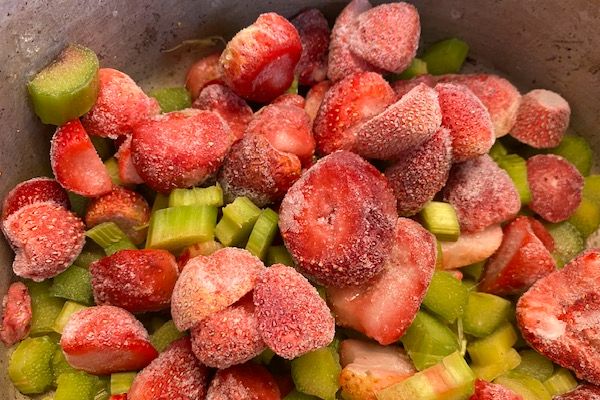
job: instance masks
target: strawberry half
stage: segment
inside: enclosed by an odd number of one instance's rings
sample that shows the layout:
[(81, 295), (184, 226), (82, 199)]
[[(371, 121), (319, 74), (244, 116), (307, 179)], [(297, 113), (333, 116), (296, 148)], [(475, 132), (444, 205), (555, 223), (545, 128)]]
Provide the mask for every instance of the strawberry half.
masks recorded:
[(131, 153), (131, 136), (127, 136), (118, 148), (118, 151), (114, 154), (118, 161), (119, 175), (120, 180), (126, 185), (135, 185), (144, 183), (143, 179), (140, 176), (134, 166)]
[(442, 249), (443, 269), (454, 269), (459, 268), (484, 261), (494, 254), (501, 244), (503, 239), (503, 231), (499, 224), (489, 226), (484, 230), (472, 233), (461, 233), (457, 241), (453, 242), (440, 242)]
[(53, 179), (44, 177), (38, 177), (22, 182), (15, 186), (8, 194), (5, 198), (2, 207), (2, 212), (0, 220), (3, 221), (9, 216), (24, 206), (31, 204), (42, 202), (53, 202), (67, 209), (71, 206), (67, 193), (57, 181)]
[(8, 347), (9, 347), (24, 339), (28, 335), (31, 323), (32, 316), (31, 299), (27, 287), (21, 282), (14, 282), (9, 287), (6, 295), (4, 295), (2, 302), (2, 320), (0, 328), (0, 340)]
[(302, 45), (302, 53), (299, 61), (296, 67), (295, 73), (298, 77), (299, 84), (310, 86), (325, 79), (327, 74), (327, 60), (329, 45), (330, 32), (328, 23), (323, 14), (317, 9), (310, 9), (301, 13), (292, 19), (291, 22), (298, 31)]
[(190, 68), (187, 73), (185, 86), (190, 93), (193, 100), (195, 100), (206, 86), (213, 84), (222, 84), (222, 76), (219, 61), (222, 52), (215, 52), (196, 61)]
[(498, 384), (491, 383), (480, 379), (475, 380), (475, 391), (473, 395), (468, 400), (523, 400), (523, 397), (515, 393), (509, 389), (502, 386)]
[(398, 80), (392, 83), (392, 87), (396, 94), (399, 99), (409, 92), (414, 88), (422, 83), (432, 88), (436, 86), (437, 78), (431, 75), (425, 74), (426, 75), (421, 75), (411, 79), (405, 80)]
[(51, 141), (50, 158), (53, 172), (58, 182), (68, 190), (86, 197), (96, 197), (107, 193), (112, 190), (113, 185), (109, 175), (80, 121), (76, 119), (68, 122), (57, 129)]
[(305, 104), (305, 99), (301, 95), (293, 93), (284, 93), (272, 101), (270, 105), (276, 104), (289, 106), (293, 106), (301, 108), (304, 108)]
[(600, 400), (600, 387), (589, 384), (584, 383), (578, 387), (574, 390), (570, 392), (554, 397), (553, 400)]
[(305, 103), (304, 108), (306, 112), (309, 116), (311, 121), (311, 126), (312, 126), (317, 115), (326, 93), (330, 89), (331, 85), (331, 81), (323, 81), (313, 85), (306, 95)]
[(281, 395), (277, 383), (272, 375), (263, 366), (251, 363), (238, 365), (222, 370), (218, 370), (209, 387), (206, 400), (281, 400)]
[(111, 306), (95, 306), (77, 312), (71, 316), (64, 329), (60, 342), (61, 347), (69, 364), (73, 367), (97, 375), (104, 375), (116, 372), (138, 370), (144, 367), (157, 357), (158, 353), (149, 341), (148, 334), (143, 325), (128, 312), (120, 308)]

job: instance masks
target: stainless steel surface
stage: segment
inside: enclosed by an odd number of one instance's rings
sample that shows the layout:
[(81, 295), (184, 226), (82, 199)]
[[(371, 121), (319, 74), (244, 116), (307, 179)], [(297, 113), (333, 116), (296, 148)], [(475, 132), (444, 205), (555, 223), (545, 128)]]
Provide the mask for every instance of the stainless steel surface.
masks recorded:
[[(186, 39), (217, 35), (228, 36), (252, 22), (260, 12), (275, 11), (289, 17), (307, 7), (318, 7), (333, 17), (342, 7), (344, 1), (292, 0), (266, 1), (186, 0), (174, 1), (126, 0), (2, 0), (0, 8), (0, 198), (18, 181), (49, 173), (48, 149), (51, 129), (42, 125), (32, 113), (26, 97), (25, 84), (31, 74), (50, 61), (66, 43), (75, 42), (89, 46), (99, 54), (102, 65), (122, 69), (146, 87), (152, 82), (182, 83), (184, 69), (203, 51), (189, 48), (170, 54), (161, 53), (161, 49), (169, 48)], [(578, 132), (591, 140), (596, 150), (600, 152), (600, 136), (596, 133), (600, 124), (600, 8), (595, 0), (418, 0), (414, 2), (420, 11), (424, 43), (449, 36), (459, 36), (471, 44), (471, 68), (491, 68), (508, 77), (522, 89), (538, 87), (552, 89), (562, 94), (572, 106), (572, 125)], [(11, 277), (12, 251), (0, 240), (0, 293), (4, 293)], [(5, 375), (6, 359), (4, 351), (0, 351), (0, 399), (17, 398)]]

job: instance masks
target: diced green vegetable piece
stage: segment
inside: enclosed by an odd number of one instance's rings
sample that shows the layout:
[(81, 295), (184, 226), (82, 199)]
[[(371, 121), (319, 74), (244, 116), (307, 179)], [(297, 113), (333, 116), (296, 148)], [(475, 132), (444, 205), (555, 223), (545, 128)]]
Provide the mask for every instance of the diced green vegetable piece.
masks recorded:
[(495, 379), (494, 382), (503, 386), (522, 396), (524, 400), (551, 400), (551, 395), (540, 381), (528, 375), (513, 371), (511, 371)]
[(42, 69), (27, 85), (28, 90), (36, 115), (46, 124), (61, 125), (68, 121), (79, 117), (88, 112), (95, 103), (98, 92), (98, 76), (99, 62), (97, 56), (92, 50), (76, 44), (71, 44), (64, 49), (53, 62)]
[(552, 254), (557, 264), (557, 268), (561, 268), (578, 254), (585, 248), (585, 241), (578, 229), (568, 222), (564, 221), (556, 224), (547, 224), (546, 228), (554, 240), (554, 250)]
[(583, 196), (593, 201), (598, 204), (600, 204), (600, 175), (591, 175), (584, 178)]
[(335, 400), (337, 392), (339, 388), (339, 378), (341, 370), (338, 353), (329, 346), (309, 352), (291, 361), (291, 373), (296, 389), (307, 394), (316, 396), (324, 400)]
[(593, 161), (593, 152), (587, 140), (580, 136), (572, 135), (565, 135), (558, 146), (549, 150), (549, 152), (563, 157), (575, 166), (583, 176), (587, 176), (590, 173)]
[(436, 259), (435, 270), (439, 270), (443, 269), (443, 250), (442, 246), (441, 241), (436, 238)]
[(479, 280), (483, 272), (484, 264), (485, 266), (485, 261), (482, 261), (462, 268), (461, 271), (467, 276), (471, 278), (476, 281), (480, 281)]
[(483, 365), (491, 364), (502, 358), (508, 351), (516, 343), (517, 337), (516, 331), (510, 323), (505, 323), (490, 335), (480, 339), (468, 343), (467, 350), (474, 364)]
[(414, 320), (404, 335), (401, 339), (402, 344), (418, 370), (423, 370), (432, 366), (438, 363), (445, 357), (460, 349), (460, 343), (455, 333), (450, 328), (434, 317), (424, 311), (419, 311)]
[(114, 148), (111, 140), (110, 139), (97, 136), (93, 135), (89, 135), (90, 139), (96, 151), (102, 160), (105, 161), (110, 158), (114, 152)]
[(197, 255), (201, 255), (208, 256), (219, 250), (225, 248), (222, 244), (214, 240), (207, 241), (201, 242), (192, 245), (193, 249), (193, 254)]
[(267, 255), (268, 250), (274, 239), (278, 231), (278, 214), (269, 208), (264, 208), (258, 218), (251, 232), (245, 249), (262, 260), (265, 260)]
[(156, 195), (154, 199), (152, 208), (151, 212), (153, 215), (156, 211), (170, 207), (169, 206), (169, 196), (166, 195), (161, 193), (156, 193)]
[(74, 302), (70, 301), (66, 301), (60, 313), (57, 317), (53, 326), (54, 331), (62, 335), (64, 328), (73, 314), (88, 307), (81, 304)]
[(105, 252), (107, 256), (113, 255), (119, 251), (124, 250), (134, 250), (138, 248), (136, 246), (128, 237), (123, 239), (118, 242), (112, 244), (105, 248)]
[(452, 323), (463, 314), (464, 308), (468, 299), (468, 289), (456, 278), (451, 274), (445, 271), (435, 271), (426, 295), (423, 301), (423, 305), (429, 310), (435, 314), (441, 317), (447, 322)]
[(437, 42), (428, 47), (421, 58), (426, 62), (429, 73), (433, 75), (441, 75), (459, 72), (467, 56), (469, 49), (469, 45), (465, 42), (456, 38), (452, 38)]
[(115, 243), (116, 243), (128, 237), (119, 227), (116, 223), (112, 222), (104, 222), (93, 227), (87, 230), (85, 234), (88, 237), (104, 249)]
[(298, 94), (298, 89), (299, 83), (297, 75), (292, 82), (290, 86), (287, 90), (286, 93), (293, 94)]
[(30, 336), (37, 336), (54, 332), (53, 327), (55, 321), (61, 311), (65, 301), (64, 299), (51, 296), (50, 292), (50, 288), (53, 283), (49, 280), (40, 283), (30, 281), (26, 282), (31, 297), (32, 317), (30, 332)]
[(245, 246), (252, 229), (260, 214), (261, 210), (246, 197), (238, 197), (233, 202), (222, 209), (223, 215), (215, 230), (215, 235), (224, 246), (229, 247), (233, 246), (240, 247)]
[(99, 384), (98, 384), (96, 389), (96, 393), (94, 397), (94, 400), (109, 400), (111, 396), (110, 391), (110, 382), (109, 378), (102, 376), (103, 377), (99, 377)]
[(282, 245), (278, 246), (271, 246), (268, 250), (266, 260), (267, 258), (267, 265), (281, 264), (286, 265), (292, 267), (295, 265), (292, 257), (285, 246)]
[(253, 362), (264, 365), (268, 365), (271, 361), (275, 355), (275, 354), (271, 349), (267, 348), (263, 351), (257, 356), (253, 358)]
[(499, 158), (497, 161), (498, 165), (507, 172), (514, 184), (519, 194), (522, 205), (528, 205), (531, 200), (531, 194), (527, 178), (527, 164), (525, 159), (516, 154), (512, 154)]
[(19, 343), (15, 351), (11, 354), (8, 366), (8, 373), (11, 380), (15, 387), (23, 394), (38, 394), (43, 393), (52, 385), (53, 379), (52, 367), (51, 362), (57, 345), (47, 336), (34, 338), (28, 338)]
[(455, 209), (451, 204), (442, 202), (430, 201), (420, 212), (420, 217), (423, 223), (423, 226), (437, 237), (440, 241), (457, 241), (460, 235), (460, 228), (457, 215)]
[(115, 373), (111, 374), (110, 381), (110, 391), (112, 395), (127, 393), (129, 390), (137, 374), (136, 372), (123, 372), (119, 373)]
[(122, 186), (123, 184), (120, 177), (119, 170), (118, 161), (113, 157), (107, 159), (104, 163), (105, 166), (109, 176), (113, 184), (117, 186)]
[(94, 400), (98, 389), (98, 382), (99, 378), (81, 371), (63, 373), (59, 376), (57, 382), (57, 389), (53, 400)]
[(476, 376), (480, 379), (487, 381), (491, 381), (513, 369), (518, 366), (521, 360), (517, 351), (511, 348), (499, 359), (490, 364), (480, 365), (473, 364), (472, 369)]
[(191, 107), (192, 100), (190, 94), (185, 87), (171, 87), (167, 88), (163, 88), (154, 90), (149, 93), (149, 96), (154, 97), (159, 103), (162, 113), (166, 113), (185, 109)]
[(585, 197), (583, 197), (579, 206), (578, 207), (568, 220), (582, 235), (585, 239), (597, 230), (600, 225), (600, 205)]
[(62, 350), (59, 346), (54, 353), (51, 363), (53, 374), (53, 385), (55, 386), (57, 385), (58, 377), (62, 374), (68, 372), (73, 372), (77, 371), (75, 368), (71, 367), (67, 360)]
[(173, 342), (185, 336), (185, 333), (177, 330), (173, 321), (169, 320), (154, 332), (150, 337), (150, 341), (157, 351), (162, 352)]
[(577, 379), (575, 379), (570, 371), (564, 368), (560, 367), (547, 379), (543, 383), (546, 388), (552, 397), (557, 396), (571, 391), (575, 389), (578, 385)]
[(319, 398), (317, 397), (305, 394), (296, 390), (293, 390), (293, 391), (289, 393), (285, 396), (283, 400), (318, 400)]
[(418, 58), (414, 58), (408, 68), (399, 74), (393, 77), (396, 79), (403, 80), (407, 80), (419, 76), (424, 75), (428, 73), (427, 63), (423, 60)]
[(508, 150), (507, 149), (500, 141), (496, 140), (488, 153), (493, 160), (497, 161), (508, 154)]
[(59, 297), (81, 303), (87, 305), (91, 305), (93, 302), (93, 296), (91, 282), (91, 276), (88, 270), (75, 265), (73, 265), (54, 278), (53, 283), (49, 290), (52, 296)]
[(211, 240), (214, 238), (214, 234), (218, 211), (216, 207), (210, 206), (200, 206), (193, 205), (168, 208), (159, 210), (153, 213), (150, 222), (146, 244), (146, 248), (159, 248), (173, 251), (200, 242)]
[(105, 257), (105, 253), (103, 249), (95, 244), (95, 242), (88, 241), (84, 247), (83, 251), (80, 254), (76, 259), (73, 264), (86, 269), (89, 269), (89, 267), (93, 262)]
[(529, 375), (542, 382), (550, 378), (554, 371), (554, 367), (551, 361), (542, 355), (531, 349), (527, 349), (518, 353), (521, 357), (521, 362), (515, 371)]
[(86, 197), (76, 194), (72, 192), (68, 191), (67, 193), (71, 207), (71, 211), (80, 217), (84, 217), (86, 212), (88, 201)]
[(223, 206), (223, 192), (221, 186), (217, 184), (217, 185), (204, 188), (178, 189), (174, 189), (169, 195), (168, 206), (173, 207), (192, 205), (202, 205), (219, 207)]
[(507, 320), (510, 315), (512, 306), (511, 302), (501, 297), (485, 293), (471, 292), (469, 295), (468, 301), (463, 314), (463, 326), (465, 332), (477, 337), (484, 337), (490, 334), (499, 327), (501, 323)]

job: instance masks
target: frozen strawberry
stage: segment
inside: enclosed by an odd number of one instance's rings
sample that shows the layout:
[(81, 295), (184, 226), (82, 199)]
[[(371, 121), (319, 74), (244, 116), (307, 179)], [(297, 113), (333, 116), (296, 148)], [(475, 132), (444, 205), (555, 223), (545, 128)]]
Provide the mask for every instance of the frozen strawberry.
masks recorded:
[(437, 93), (431, 88), (423, 84), (413, 89), (399, 100), (380, 113), (356, 128), (355, 132), (356, 138), (355, 151), (364, 157), (385, 160), (400, 157), (400, 154), (428, 140), (439, 128), (442, 121), (442, 116)]
[(254, 306), (251, 293), (237, 303), (207, 317), (191, 329), (192, 346), (194, 354), (204, 364), (208, 366), (221, 369), (246, 362), (259, 355), (266, 347), (258, 329), (258, 321), (254, 313)]
[(576, 210), (582, 200), (583, 178), (575, 166), (565, 159), (556, 155), (537, 155), (527, 159), (527, 178), (531, 194), (531, 202), (529, 207), (547, 221), (552, 222), (560, 222), (569, 218)]
[(504, 227), (504, 234), (502, 243), (499, 249), (486, 263), (479, 287), (480, 291), (486, 292), (502, 296), (511, 295), (520, 295), (539, 279), (553, 272), (557, 267), (551, 254), (543, 243), (536, 235), (532, 227), (531, 219), (527, 217), (519, 217)]
[(325, 285), (342, 286), (361, 284), (373, 278), (382, 270), (384, 261), (391, 248), (397, 215), (395, 198), (385, 177), (371, 165), (354, 153), (339, 151), (321, 159), (305, 173), (288, 191), (281, 204), (279, 225), (284, 242), (301, 270)]
[(387, 345), (397, 341), (411, 324), (425, 295), (435, 268), (437, 252), (435, 238), (418, 223), (406, 218), (399, 218), (396, 227), (394, 247), (386, 259), (383, 271), (374, 281), (360, 286), (352, 286), (345, 288), (327, 287), (327, 296), (338, 325), (352, 328), (374, 339), (382, 345)]
[(323, 81), (315, 85), (310, 89), (306, 95), (305, 104), (304, 108), (306, 112), (309, 116), (311, 121), (311, 127), (316, 117), (320, 107), (327, 92), (331, 86), (331, 81)]
[(383, 346), (373, 343), (352, 339), (348, 339), (341, 342), (340, 347), (340, 362), (343, 367), (340, 377), (340, 382), (343, 398), (349, 400), (376, 400), (375, 392), (402, 381), (415, 373), (416, 371), (410, 359), (402, 348), (397, 346)]
[(456, 211), (460, 223), (461, 231), (468, 232), (478, 232), (492, 225), (506, 221), (515, 216), (521, 207), (519, 195), (511, 179), (506, 172), (502, 169), (486, 154), (480, 157), (455, 165), (452, 169), (447, 184), (443, 191), (445, 200), (452, 204)]
[(473, 395), (468, 400), (523, 400), (523, 397), (515, 393), (509, 389), (503, 386), (489, 382), (479, 379), (477, 379), (475, 383), (475, 391)]
[(395, 101), (395, 95), (389, 84), (379, 74), (368, 72), (352, 74), (334, 85), (326, 93), (316, 117), (313, 128), (318, 154), (325, 155), (338, 150), (351, 150), (355, 147), (356, 136), (352, 128), (384, 111), (387, 107)]
[(544, 246), (549, 252), (553, 252), (555, 249), (555, 242), (553, 237), (543, 224), (538, 220), (534, 218), (529, 218), (529, 221), (534, 234), (541, 241)]
[(68, 190), (83, 196), (92, 197), (103, 195), (111, 191), (113, 185), (109, 175), (80, 121), (76, 119), (68, 122), (57, 129), (51, 141), (50, 158), (53, 172), (59, 184)]
[(199, 255), (208, 256), (221, 249), (224, 247), (222, 244), (215, 240), (207, 241), (196, 243), (187, 247), (183, 249), (177, 258), (177, 261), (179, 268), (180, 273), (189, 260)]
[(386, 168), (385, 173), (397, 199), (397, 206), (399, 215), (406, 216), (414, 215), (429, 201), (433, 199), (435, 195), (445, 185), (452, 163), (452, 152), (450, 135), (448, 129), (442, 128), (430, 138), (421, 145), (403, 153), (390, 167)]
[(449, 270), (459, 268), (484, 261), (495, 253), (501, 245), (503, 238), (503, 232), (501, 226), (497, 224), (488, 227), (481, 231), (470, 233), (461, 233), (457, 241), (453, 242), (441, 242), (443, 265), (443, 269)]
[(140, 372), (137, 375), (127, 395), (127, 400), (173, 400), (204, 399), (206, 395), (210, 371), (195, 358), (189, 338), (185, 337), (176, 341)]
[(305, 106), (305, 99), (300, 95), (292, 93), (286, 93), (279, 96), (271, 102), (271, 105), (276, 104), (291, 106), (302, 108), (306, 107)]
[(560, 270), (556, 271), (537, 281), (519, 300), (516, 311), (518, 324), (524, 339), (536, 350), (557, 364), (574, 371), (578, 378), (586, 380), (597, 385), (600, 384), (600, 329), (598, 323), (600, 312), (600, 250), (592, 249), (581, 254)]
[(169, 307), (173, 290), (179, 274), (179, 270), (174, 257), (168, 251), (155, 249), (146, 249), (144, 250), (122, 250), (112, 255), (101, 259), (91, 264), (90, 269), (94, 297), (96, 304), (117, 306), (134, 313), (153, 311), (158, 311)]
[(275, 379), (267, 369), (260, 365), (250, 363), (239, 365), (218, 371), (210, 384), (206, 398), (206, 400), (281, 400), (281, 395)]
[(212, 112), (191, 109), (163, 114), (134, 127), (131, 147), (133, 163), (138, 173), (151, 188), (157, 191), (167, 193), (173, 189), (194, 186), (203, 182), (218, 170), (232, 143), (233, 139), (228, 127), (218, 115)]
[(437, 79), (434, 76), (426, 74), (407, 80), (398, 80), (392, 83), (392, 87), (397, 95), (398, 99), (402, 98), (406, 94), (421, 83), (433, 88), (436, 84)]
[(212, 84), (205, 87), (199, 94), (193, 104), (193, 108), (214, 112), (220, 116), (227, 124), (235, 141), (241, 139), (244, 135), (248, 123), (252, 120), (253, 112), (249, 105), (242, 98), (237, 95), (227, 86), (220, 84)]
[(403, 2), (388, 4), (384, 4), (363, 12), (357, 17), (355, 29), (352, 33), (349, 42), (350, 50), (358, 57), (378, 68), (392, 72), (401, 72), (407, 68), (416, 54), (420, 36), (420, 27), (419, 14), (413, 5)]
[(236, 302), (253, 289), (259, 275), (264, 268), (264, 264), (258, 259), (245, 250), (230, 247), (218, 251), (207, 257), (199, 256), (191, 259), (184, 268), (175, 286), (172, 297), (171, 313), (175, 324), (182, 331), (190, 328), (210, 315), (226, 308)]
[(99, 91), (96, 102), (92, 108), (82, 119), (83, 124), (90, 135), (113, 138), (123, 135), (129, 135), (135, 125), (159, 113), (161, 108), (155, 99), (146, 95), (138, 85), (127, 75), (117, 70), (108, 68), (101, 68), (98, 73), (99, 81)]
[(150, 208), (143, 196), (131, 190), (115, 186), (112, 192), (94, 199), (88, 205), (85, 217), (85, 221), (88, 229), (105, 222), (114, 222), (129, 236), (136, 245), (145, 242), (147, 229), (143, 228), (149, 222), (150, 216)]
[(325, 302), (314, 287), (298, 272), (293, 268), (281, 264), (277, 264), (265, 270), (261, 275), (253, 293), (256, 317), (258, 321), (258, 329), (266, 345), (278, 355), (287, 359), (292, 359), (308, 352), (328, 345), (333, 339), (335, 331), (335, 322)]
[(535, 148), (549, 148), (558, 146), (562, 139), (569, 125), (571, 111), (568, 102), (558, 94), (549, 90), (535, 89), (522, 96), (515, 123), (510, 132), (514, 138)]
[(133, 185), (145, 183), (139, 175), (133, 164), (131, 153), (131, 136), (127, 136), (124, 140), (122, 144), (118, 147), (118, 151), (114, 154), (118, 161), (119, 175), (120, 179), (124, 185)]
[(553, 397), (553, 400), (600, 400), (600, 387), (589, 384), (584, 383), (572, 391), (564, 394)]
[(8, 348), (21, 340), (22, 340), (28, 335), (31, 323), (32, 316), (31, 299), (27, 287), (21, 282), (14, 282), (9, 287), (6, 295), (4, 295), (2, 302), (2, 320), (0, 328), (0, 339)]
[(237, 197), (246, 196), (255, 204), (260, 207), (279, 202), (288, 190), (300, 177), (302, 168), (299, 158), (293, 154), (285, 153), (274, 148), (265, 135), (247, 135), (240, 141), (233, 145), (218, 176), (218, 180), (223, 189), (226, 201), (231, 202)]
[(489, 151), (495, 140), (495, 136), (491, 119), (489, 113), (481, 101), (464, 85), (448, 83), (440, 83), (435, 88), (438, 94), (439, 102), (442, 113), (442, 125), (450, 130), (452, 141), (452, 154), (455, 162), (460, 162), (475, 158)]
[(41, 281), (54, 277), (68, 268), (80, 253), (85, 242), (84, 229), (84, 224), (78, 217), (63, 207), (52, 201), (27, 205), (10, 215), (3, 223), (2, 228), (6, 237), (16, 253), (13, 263), (13, 270), (16, 275), (36, 281)]
[(20, 183), (11, 190), (5, 198), (2, 207), (2, 212), (0, 220), (4, 221), (9, 216), (24, 206), (31, 204), (42, 202), (53, 202), (68, 209), (70, 205), (69, 199), (66, 192), (56, 180), (44, 177), (38, 177)]
[(327, 74), (327, 62), (330, 32), (328, 23), (323, 14), (317, 9), (310, 9), (301, 13), (292, 19), (291, 22), (296, 28), (300, 36), (302, 47), (302, 53), (296, 68), (295, 72), (298, 77), (299, 84), (310, 86), (325, 79)]
[(437, 78), (442, 82), (460, 83), (466, 86), (478, 97), (488, 110), (494, 127), (495, 136), (500, 137), (505, 135), (510, 131), (514, 124), (521, 99), (521, 96), (517, 89), (507, 80), (496, 75), (490, 74), (462, 74), (458, 75), (448, 75)]
[(240, 96), (246, 99), (257, 102), (269, 102), (287, 90), (290, 86), (294, 78), (294, 70), (300, 58), (302, 51), (302, 44), (297, 30), (287, 19), (275, 13), (267, 13), (260, 15), (253, 24), (237, 33), (228, 43), (220, 58), (220, 63), (223, 80)]
[(150, 342), (148, 334), (143, 325), (128, 312), (120, 308), (105, 305), (87, 308), (72, 315), (64, 328), (60, 344), (67, 361), (72, 367), (97, 375), (102, 375), (125, 371), (139, 370), (149, 364), (158, 354)]
[(222, 83), (222, 74), (220, 70), (219, 60), (222, 52), (215, 52), (196, 61), (190, 68), (187, 73), (185, 86), (190, 93), (193, 99), (195, 100), (206, 86), (216, 83), (218, 84)]
[(124, 393), (122, 394), (111, 395), (110, 397), (110, 400), (127, 400), (128, 397), (127, 393)]

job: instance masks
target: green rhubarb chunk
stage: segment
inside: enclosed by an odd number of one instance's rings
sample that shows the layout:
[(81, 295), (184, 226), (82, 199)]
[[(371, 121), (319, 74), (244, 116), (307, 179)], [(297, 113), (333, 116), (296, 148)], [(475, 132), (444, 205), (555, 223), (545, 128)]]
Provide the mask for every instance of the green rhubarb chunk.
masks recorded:
[(451, 204), (442, 202), (430, 201), (420, 212), (420, 217), (424, 227), (436, 236), (436, 238), (442, 241), (448, 241), (452, 242), (457, 241), (460, 235), (460, 228), (457, 215), (455, 209)]
[(26, 282), (31, 297), (32, 317), (30, 332), (30, 336), (37, 336), (52, 333), (54, 333), (53, 327), (56, 319), (62, 310), (65, 300), (61, 298), (55, 297), (50, 294), (50, 290), (52, 283), (51, 279), (39, 283), (30, 281)]
[(292, 390), (291, 392), (286, 395), (283, 399), (284, 400), (319, 400), (319, 398), (318, 397), (305, 394), (296, 390)]
[(281, 264), (293, 267), (295, 266), (295, 264), (292, 257), (285, 246), (281, 245), (277, 246), (271, 246), (268, 250), (266, 259), (267, 261), (267, 265), (270, 266), (276, 264)]
[(177, 340), (185, 336), (185, 333), (177, 330), (173, 321), (171, 319), (165, 323), (153, 333), (150, 337), (150, 341), (157, 351), (162, 352), (172, 343)]
[(495, 161), (497, 161), (508, 154), (508, 150), (507, 149), (500, 141), (496, 140), (493, 145), (489, 151), (489, 154), (491, 158)]
[(113, 255), (119, 251), (124, 250), (133, 250), (137, 249), (137, 247), (128, 237), (123, 239), (118, 242), (112, 244), (105, 248), (105, 252), (107, 256)]
[(111, 374), (110, 379), (110, 389), (111, 395), (123, 394), (128, 392), (136, 376), (136, 372), (123, 372), (119, 373), (115, 373)]
[(120, 178), (118, 162), (115, 157), (111, 157), (104, 161), (104, 164), (111, 180), (114, 185), (119, 186), (123, 186), (123, 183)]
[(462, 316), (466, 304), (468, 299), (468, 289), (462, 283), (462, 282), (446, 271), (435, 271), (426, 295), (423, 301), (423, 305), (430, 311), (437, 315), (449, 323), (453, 323), (457, 318)]
[(489, 335), (500, 326), (503, 322), (507, 320), (511, 313), (512, 306), (511, 302), (501, 297), (486, 293), (470, 292), (463, 316), (463, 327), (465, 332), (477, 337), (484, 337)]
[(525, 159), (516, 154), (512, 154), (499, 158), (497, 161), (498, 165), (507, 172), (514, 184), (519, 194), (522, 205), (528, 205), (531, 201), (531, 194), (527, 178), (527, 164)]
[(116, 243), (128, 237), (119, 227), (116, 223), (112, 222), (104, 222), (93, 227), (87, 230), (85, 234), (88, 237), (104, 249), (115, 243)]
[(174, 207), (159, 210), (153, 213), (150, 222), (146, 244), (146, 248), (158, 248), (173, 251), (180, 249), (198, 242), (212, 240), (214, 236), (218, 210), (213, 206), (203, 206), (192, 205), (188, 206)]
[(15, 351), (11, 354), (8, 366), (8, 374), (15, 387), (23, 394), (37, 394), (44, 393), (52, 385), (53, 379), (52, 367), (51, 363), (56, 349), (56, 345), (47, 335), (35, 338), (28, 338), (19, 343)]
[(170, 87), (166, 88), (156, 89), (150, 92), (149, 96), (153, 97), (158, 101), (162, 113), (166, 113), (185, 109), (191, 107), (192, 100), (190, 94), (185, 87)]
[(74, 302), (70, 301), (66, 301), (60, 313), (57, 317), (53, 326), (53, 330), (61, 335), (64, 329), (64, 328), (73, 314), (88, 307), (81, 304)]
[(266, 349), (262, 351), (259, 355), (253, 358), (253, 362), (264, 365), (269, 365), (275, 354), (271, 349), (267, 348)]
[(36, 115), (46, 124), (61, 125), (68, 121), (79, 117), (88, 112), (95, 103), (98, 92), (98, 78), (99, 62), (97, 56), (92, 50), (76, 44), (71, 44), (64, 49), (55, 60), (41, 70), (27, 85), (28, 90)]
[(475, 364), (481, 365), (492, 364), (503, 357), (512, 347), (517, 342), (517, 335), (513, 326), (507, 322), (500, 327), (490, 335), (473, 341), (468, 344), (467, 350), (472, 361)]
[(565, 135), (558, 146), (549, 150), (549, 152), (563, 157), (575, 166), (583, 176), (589, 176), (593, 162), (593, 151), (587, 140), (580, 136), (572, 135)]
[(51, 361), (52, 368), (53, 374), (53, 386), (57, 386), (58, 378), (61, 374), (69, 372), (76, 372), (77, 370), (71, 366), (67, 361), (65, 356), (62, 350), (59, 346), (56, 350)]
[(307, 394), (312, 395), (324, 400), (335, 400), (337, 392), (340, 386), (339, 381), (341, 370), (338, 353), (333, 349), (329, 347), (325, 347), (310, 352), (298, 357), (291, 361), (291, 373), (296, 389), (301, 392)]
[(546, 228), (554, 240), (554, 250), (552, 254), (557, 264), (557, 268), (561, 268), (582, 251), (585, 247), (585, 241), (578, 229), (574, 227), (571, 223), (565, 221), (554, 224), (547, 224)]
[(583, 197), (579, 206), (578, 207), (568, 220), (582, 235), (585, 239), (597, 230), (600, 225), (600, 204), (597, 203), (585, 197)]
[(87, 305), (93, 305), (93, 296), (91, 282), (91, 276), (88, 270), (75, 265), (73, 265), (54, 278), (53, 283), (49, 290), (51, 295)]
[(593, 201), (598, 204), (600, 204), (600, 175), (591, 175), (584, 178), (583, 197), (587, 198)]
[(418, 76), (424, 75), (428, 73), (427, 63), (423, 60), (419, 58), (414, 58), (408, 68), (399, 74), (394, 76), (394, 80), (406, 80), (411, 79)]
[(111, 398), (110, 389), (110, 380), (103, 376), (99, 378), (99, 384), (97, 385), (96, 392), (94, 398), (94, 400), (108, 400)]
[(433, 44), (427, 48), (421, 58), (426, 62), (429, 73), (433, 75), (439, 75), (455, 73), (459, 72), (467, 56), (469, 49), (469, 45), (465, 42), (456, 38), (450, 38)]
[(578, 382), (573, 376), (571, 372), (565, 368), (559, 367), (550, 377), (543, 381), (544, 386), (553, 397), (569, 392), (573, 390), (578, 386)]
[(524, 400), (551, 400), (551, 395), (545, 387), (543, 383), (529, 375), (513, 371), (511, 371), (495, 379), (494, 382), (503, 386), (522, 396)]
[(521, 362), (515, 371), (529, 375), (542, 382), (550, 378), (554, 371), (553, 363), (547, 358), (533, 350), (528, 349), (518, 352), (521, 358)]
[(79, 255), (76, 259), (73, 264), (86, 269), (89, 269), (89, 266), (94, 262), (106, 256), (103, 249), (94, 242), (88, 241), (84, 247), (83, 251)]
[(246, 197), (238, 197), (233, 202), (222, 209), (223, 216), (217, 225), (215, 230), (215, 234), (218, 239), (224, 246), (229, 247), (233, 246), (238, 247), (244, 247), (248, 239), (254, 225), (262, 211)]
[(278, 214), (269, 208), (264, 208), (255, 223), (249, 237), (245, 248), (255, 256), (264, 261), (266, 259), (267, 253), (278, 231)]
[(83, 218), (85, 216), (88, 202), (89, 200), (85, 197), (69, 191), (67, 192), (70, 204), (71, 205), (70, 210), (78, 216)]
[(98, 384), (99, 378), (93, 375), (88, 374), (82, 371), (77, 371), (75, 372), (67, 372), (60, 375), (57, 381), (57, 388), (54, 396), (54, 400), (95, 400), (95, 397), (98, 390)]
[(460, 343), (455, 333), (447, 326), (436, 318), (424, 311), (419, 311), (409, 328), (401, 339), (403, 345), (409, 356), (418, 370), (422, 371), (440, 362), (443, 358), (456, 351), (460, 350)]
[(161, 193), (156, 193), (153, 203), (151, 212), (153, 215), (156, 211), (170, 207), (169, 206), (169, 196), (166, 195)]
[(492, 381), (498, 377), (512, 370), (520, 364), (521, 360), (519, 354), (516, 350), (511, 348), (500, 358), (491, 364), (486, 364), (482, 365), (474, 364), (471, 367), (477, 378), (487, 381)]
[(469, 277), (478, 282), (483, 272), (485, 261), (482, 261), (462, 268), (461, 270), (466, 277)]
[(178, 189), (174, 189), (170, 194), (168, 200), (168, 207), (174, 207), (192, 205), (202, 205), (219, 207), (223, 206), (223, 191), (220, 185), (217, 185), (204, 188)]
[(292, 82), (290, 86), (287, 90), (286, 93), (291, 94), (298, 94), (298, 91), (299, 83), (297, 75)]
[(112, 156), (114, 152), (114, 148), (111, 139), (90, 135), (90, 139), (96, 151), (102, 160), (104, 161), (108, 160)]

